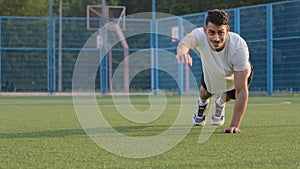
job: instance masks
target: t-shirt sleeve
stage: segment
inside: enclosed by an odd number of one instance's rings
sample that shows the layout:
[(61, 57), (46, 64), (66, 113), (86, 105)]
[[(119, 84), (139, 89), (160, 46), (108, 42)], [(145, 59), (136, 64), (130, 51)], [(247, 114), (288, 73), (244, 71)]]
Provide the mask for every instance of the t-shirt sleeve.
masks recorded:
[(202, 27), (201, 28), (197, 28), (195, 29), (190, 33), (186, 35), (183, 39), (181, 43), (182, 43), (186, 46), (193, 50), (197, 47), (202, 45), (200, 44), (202, 44), (204, 39), (205, 39), (205, 34)]
[(185, 45), (186, 46), (190, 49), (194, 50), (196, 48), (197, 44), (197, 40), (195, 36), (191, 33), (190, 33), (186, 35), (180, 43)]
[(235, 54), (233, 55), (232, 60), (233, 70), (236, 71), (242, 71), (248, 69), (250, 67), (249, 60), (249, 52), (248, 47), (246, 43), (243, 39), (240, 39), (238, 43), (238, 48)]

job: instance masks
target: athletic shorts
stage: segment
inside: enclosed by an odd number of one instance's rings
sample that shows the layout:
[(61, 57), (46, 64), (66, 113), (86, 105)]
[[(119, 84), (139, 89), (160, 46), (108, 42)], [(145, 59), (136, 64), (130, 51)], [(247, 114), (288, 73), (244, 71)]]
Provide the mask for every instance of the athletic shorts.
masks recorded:
[[(236, 90), (234, 89), (226, 92), (227, 96), (228, 97), (232, 99), (236, 99), (235, 96), (235, 94)], [(253, 76), (254, 72), (252, 64), (251, 65), (251, 72), (248, 78), (248, 87), (249, 87), (252, 81)], [(204, 80), (204, 73), (202, 73), (201, 82), (202, 87), (207, 90), (207, 87)]]

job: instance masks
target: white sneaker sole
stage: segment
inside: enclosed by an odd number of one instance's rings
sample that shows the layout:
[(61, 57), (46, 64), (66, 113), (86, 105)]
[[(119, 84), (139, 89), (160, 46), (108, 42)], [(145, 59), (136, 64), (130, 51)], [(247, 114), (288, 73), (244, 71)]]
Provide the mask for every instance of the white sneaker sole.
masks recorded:
[(206, 119), (203, 121), (199, 123), (197, 123), (194, 119), (195, 114), (194, 114), (192, 119), (193, 121), (193, 125), (196, 126), (204, 126), (206, 123)]
[(206, 123), (206, 121), (201, 122), (203, 123), (197, 123), (193, 122), (193, 125), (196, 126), (204, 126)]
[(224, 125), (225, 119), (225, 117), (223, 117), (223, 120), (219, 121), (215, 121), (211, 119), (211, 125), (221, 125), (219, 126)]

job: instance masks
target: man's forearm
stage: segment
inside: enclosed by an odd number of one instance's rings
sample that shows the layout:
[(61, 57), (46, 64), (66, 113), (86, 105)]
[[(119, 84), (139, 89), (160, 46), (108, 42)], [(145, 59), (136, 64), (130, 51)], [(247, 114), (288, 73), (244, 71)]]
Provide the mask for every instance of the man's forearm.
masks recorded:
[(235, 127), (239, 128), (240, 126), (240, 124), (246, 110), (247, 105), (248, 101), (248, 90), (242, 90), (236, 93), (236, 100), (234, 106), (232, 121), (231, 122), (230, 127)]
[(185, 54), (189, 52), (189, 48), (182, 43), (178, 43), (180, 44), (177, 46), (177, 54)]
[(184, 54), (189, 53), (187, 52), (191, 49), (194, 50), (192, 49), (196, 48), (197, 42), (196, 37), (192, 34), (190, 33), (186, 35), (183, 39), (178, 45), (177, 50), (177, 54)]

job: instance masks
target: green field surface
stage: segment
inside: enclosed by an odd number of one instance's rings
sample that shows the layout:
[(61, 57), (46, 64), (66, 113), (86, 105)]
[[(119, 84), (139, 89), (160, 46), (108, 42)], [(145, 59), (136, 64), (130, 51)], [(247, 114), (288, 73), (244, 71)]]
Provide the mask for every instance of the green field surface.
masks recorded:
[[(120, 168), (163, 169), (168, 168), (172, 169), (211, 168), (245, 169), (252, 168), (266, 169), (273, 168), (300, 169), (300, 97), (292, 96), (250, 96), (247, 111), (241, 125), (244, 134), (228, 134), (221, 133), (221, 129), (229, 125), (232, 114), (233, 102), (226, 104), (226, 119), (225, 126), (218, 126), (207, 141), (199, 143), (199, 136), (203, 127), (193, 126), (181, 142), (171, 149), (159, 155), (145, 158), (131, 158), (120, 156), (105, 150), (91, 139), (82, 128), (75, 112), (72, 97), (53, 96), (33, 97), (16, 97), (0, 96), (0, 168), (8, 169), (25, 168), (48, 168), (63, 169)], [(129, 137), (149, 137), (157, 135), (169, 128), (177, 117), (180, 101), (180, 96), (173, 96), (167, 97), (167, 104), (165, 110), (158, 119), (150, 123), (138, 124), (127, 120), (119, 114), (115, 107), (111, 97), (106, 96), (97, 98), (97, 102), (101, 111), (106, 119), (115, 130)], [(148, 96), (133, 96), (130, 100), (137, 110), (144, 111), (150, 107)], [(197, 97), (190, 96), (190, 105), (194, 109)], [(186, 112), (192, 119), (193, 112)]]

